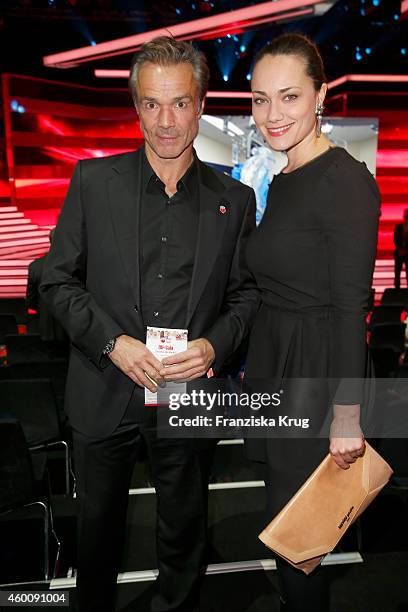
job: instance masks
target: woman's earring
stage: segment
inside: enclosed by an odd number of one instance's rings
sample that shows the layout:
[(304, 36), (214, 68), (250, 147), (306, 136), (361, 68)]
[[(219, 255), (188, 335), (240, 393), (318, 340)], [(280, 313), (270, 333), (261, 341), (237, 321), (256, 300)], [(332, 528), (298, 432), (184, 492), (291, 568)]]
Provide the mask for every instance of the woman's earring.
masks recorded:
[(316, 136), (319, 138), (321, 135), (322, 118), (325, 106), (324, 108), (323, 104), (319, 103), (316, 108), (316, 112), (315, 110), (317, 120), (316, 127)]

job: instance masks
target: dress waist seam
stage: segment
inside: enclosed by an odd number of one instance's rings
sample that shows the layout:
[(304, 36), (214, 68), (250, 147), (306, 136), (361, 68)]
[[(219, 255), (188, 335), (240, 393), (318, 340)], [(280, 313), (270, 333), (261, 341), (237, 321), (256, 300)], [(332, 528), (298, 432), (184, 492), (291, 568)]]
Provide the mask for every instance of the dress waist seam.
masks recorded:
[(268, 309), (280, 312), (281, 313), (285, 313), (297, 315), (302, 317), (315, 316), (323, 316), (329, 317), (333, 311), (332, 307), (328, 305), (324, 306), (315, 306), (300, 308), (292, 308), (284, 306), (278, 305), (273, 305), (266, 302), (262, 302), (262, 306)]

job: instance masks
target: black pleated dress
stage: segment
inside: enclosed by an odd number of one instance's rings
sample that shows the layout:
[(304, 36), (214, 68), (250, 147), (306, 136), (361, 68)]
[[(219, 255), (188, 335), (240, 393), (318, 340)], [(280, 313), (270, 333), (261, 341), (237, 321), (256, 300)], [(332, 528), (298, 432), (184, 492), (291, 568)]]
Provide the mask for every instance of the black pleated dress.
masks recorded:
[[(331, 387), (327, 385), (322, 393), (318, 381), (333, 379), (361, 379), (367, 375), (366, 316), (376, 252), (380, 198), (376, 182), (364, 164), (357, 161), (343, 148), (334, 147), (296, 170), (276, 176), (269, 189), (267, 206), (261, 223), (248, 239), (247, 262), (261, 290), (262, 302), (251, 332), (245, 377), (252, 391), (278, 389), (292, 379), (301, 379), (318, 387), (308, 394), (302, 386), (294, 401), (298, 406), (281, 406), (296, 415), (303, 410), (303, 416), (311, 416), (316, 430), (331, 420), (331, 403), (364, 403), (359, 385), (341, 385), (330, 395)], [(280, 510), (328, 452), (328, 438), (315, 437), (308, 439), (269, 438), (246, 441), (249, 457), (267, 462), (268, 515), (270, 519)]]

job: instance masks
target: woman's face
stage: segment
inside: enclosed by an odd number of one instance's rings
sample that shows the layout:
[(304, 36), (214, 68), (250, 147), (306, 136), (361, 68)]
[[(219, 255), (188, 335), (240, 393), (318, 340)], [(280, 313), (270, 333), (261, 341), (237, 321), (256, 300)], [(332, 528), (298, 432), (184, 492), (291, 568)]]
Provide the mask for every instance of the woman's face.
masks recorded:
[(314, 135), (316, 122), (316, 108), (318, 104), (323, 102), (327, 87), (324, 83), (320, 91), (316, 91), (312, 80), (306, 73), (306, 65), (302, 57), (295, 55), (285, 55), (271, 56), (265, 55), (256, 65), (254, 69), (251, 83), (252, 93), (252, 112), (256, 125), (271, 148), (280, 151), (288, 151), (309, 136)]

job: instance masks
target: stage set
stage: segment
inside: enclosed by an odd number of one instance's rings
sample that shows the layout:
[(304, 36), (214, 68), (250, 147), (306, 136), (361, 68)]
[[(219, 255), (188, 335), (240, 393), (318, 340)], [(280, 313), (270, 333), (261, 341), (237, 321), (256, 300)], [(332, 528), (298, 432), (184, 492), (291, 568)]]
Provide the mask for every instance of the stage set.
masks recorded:
[[(20, 505), (6, 500), (8, 490), (2, 484), (0, 504), (0, 591), (69, 592), (74, 611), (76, 560), (75, 530), (77, 509), (69, 430), (64, 413), (64, 387), (67, 368), (67, 345), (61, 340), (44, 342), (40, 335), (38, 311), (26, 302), (28, 265), (48, 251), (50, 231), (56, 224), (76, 161), (136, 150), (143, 145), (143, 137), (127, 86), (131, 56), (147, 41), (162, 34), (191, 42), (207, 54), (211, 73), (210, 86), (195, 146), (199, 159), (253, 187), (257, 197), (257, 223), (262, 219), (268, 186), (287, 163), (285, 154), (271, 154), (251, 119), (250, 79), (254, 55), (267, 41), (284, 32), (301, 32), (317, 42), (327, 66), (328, 86), (322, 130), (331, 141), (365, 163), (379, 185), (382, 203), (368, 336), (379, 378), (407, 379), (408, 363), (405, 358), (408, 291), (404, 269), (400, 291), (394, 291), (394, 230), (408, 208), (408, 0), (278, 0), (267, 2), (189, 0), (146, 2), (114, 0), (2, 0), (0, 11), (1, 84), (0, 155), (0, 417), (19, 416), (31, 455), (25, 458), (33, 481), (24, 485), (24, 473), (14, 477), (21, 488)], [(241, 438), (218, 442), (209, 488), (210, 550), (200, 612), (264, 612), (279, 609), (275, 558), (256, 537), (264, 523), (265, 494), (262, 467), (247, 460)], [(406, 439), (382, 440), (382, 449), (394, 467), (394, 478), (324, 563), (330, 567), (332, 604), (329, 612), (408, 612), (406, 569), (408, 565), (408, 452)], [(140, 462), (132, 478), (117, 611), (148, 612), (153, 582), (157, 576), (155, 550), (155, 493), (148, 467)], [(6, 439), (0, 438), (0, 481), (5, 483)], [(36, 495), (35, 480), (48, 480), (47, 494)]]

